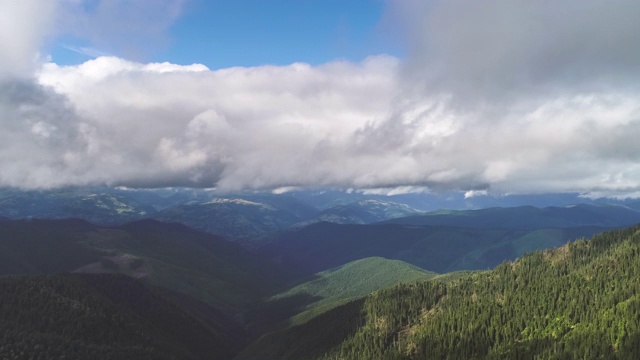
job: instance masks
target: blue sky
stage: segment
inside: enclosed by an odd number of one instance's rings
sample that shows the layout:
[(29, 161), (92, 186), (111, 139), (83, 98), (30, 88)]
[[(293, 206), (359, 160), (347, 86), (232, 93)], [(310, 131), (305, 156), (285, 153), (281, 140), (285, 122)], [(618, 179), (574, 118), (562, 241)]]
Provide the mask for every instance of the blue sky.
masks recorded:
[[(370, 55), (379, 54), (400, 55), (401, 49), (397, 39), (391, 36), (392, 30), (382, 22), (385, 5), (383, 0), (191, 0), (186, 2), (179, 17), (170, 27), (161, 45), (154, 47), (139, 60), (185, 64), (200, 63), (214, 69), (236, 66), (285, 65), (297, 62), (303, 62), (315, 65), (338, 59), (359, 61)], [(66, 36), (57, 40), (50, 52), (54, 62), (66, 65), (81, 63), (92, 57), (70, 49), (91, 48), (96, 56), (101, 53), (127, 57), (118, 49), (105, 45), (101, 48), (87, 40)]]

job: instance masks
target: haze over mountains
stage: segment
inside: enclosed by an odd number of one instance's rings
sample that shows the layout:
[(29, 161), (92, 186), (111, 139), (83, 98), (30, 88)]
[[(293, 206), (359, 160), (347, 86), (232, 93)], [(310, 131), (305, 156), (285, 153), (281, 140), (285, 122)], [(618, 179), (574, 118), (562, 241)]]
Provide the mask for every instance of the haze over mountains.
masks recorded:
[[(458, 193), (434, 195), (426, 194), (381, 195), (331, 190), (294, 191), (279, 195), (271, 193), (249, 192), (222, 195), (211, 191), (185, 188), (149, 189), (100, 188), (73, 188), (58, 190), (27, 191), (15, 189), (0, 189), (0, 216), (12, 219), (37, 218), (77, 218), (104, 225), (116, 225), (138, 220), (152, 218), (163, 221), (178, 222), (203, 231), (224, 236), (230, 239), (248, 242), (292, 228), (300, 228), (313, 223), (322, 222), (353, 224), (369, 224), (397, 218), (403, 218), (443, 209), (460, 210), (505, 207), (529, 206), (566, 208), (566, 210), (549, 208), (546, 215), (542, 213), (535, 215), (536, 209), (530, 209), (531, 214), (527, 214), (524, 208), (513, 214), (513, 218), (521, 218), (522, 222), (530, 221), (529, 216), (552, 218), (554, 210), (570, 214), (577, 211), (565, 207), (580, 204), (620, 205), (630, 209), (640, 209), (640, 205), (633, 200), (598, 199), (594, 200), (582, 197), (577, 194), (492, 196), (478, 196), (467, 198)], [(594, 218), (590, 221), (580, 218), (573, 225), (610, 226)], [(611, 220), (611, 226), (629, 225), (633, 220)], [(583, 209), (584, 212), (598, 212), (597, 208)], [(602, 213), (613, 212), (614, 208), (603, 208)], [(462, 218), (457, 217), (452, 223), (457, 226)], [(432, 224), (437, 217), (427, 217)], [(547, 226), (561, 226), (547, 221)], [(504, 227), (502, 223), (492, 227)], [(478, 218), (478, 223), (487, 219)], [(479, 217), (481, 212), (472, 216)]]

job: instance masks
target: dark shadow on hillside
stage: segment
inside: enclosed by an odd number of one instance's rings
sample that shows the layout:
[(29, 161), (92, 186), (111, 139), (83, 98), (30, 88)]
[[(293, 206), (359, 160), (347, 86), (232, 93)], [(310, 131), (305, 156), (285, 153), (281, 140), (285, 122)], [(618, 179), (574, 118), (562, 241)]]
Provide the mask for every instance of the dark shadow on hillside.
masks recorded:
[(322, 299), (321, 297), (304, 294), (298, 294), (288, 297), (265, 301), (257, 306), (246, 314), (246, 321), (251, 335), (258, 336), (272, 330), (279, 325), (288, 319), (304, 310), (309, 305)]
[(344, 339), (351, 338), (364, 323), (364, 319), (362, 315), (362, 308), (364, 304), (364, 299), (358, 299), (319, 315), (304, 324), (278, 330), (267, 334), (241, 352), (235, 359), (240, 360), (289, 359), (310, 359), (317, 358), (336, 349)]

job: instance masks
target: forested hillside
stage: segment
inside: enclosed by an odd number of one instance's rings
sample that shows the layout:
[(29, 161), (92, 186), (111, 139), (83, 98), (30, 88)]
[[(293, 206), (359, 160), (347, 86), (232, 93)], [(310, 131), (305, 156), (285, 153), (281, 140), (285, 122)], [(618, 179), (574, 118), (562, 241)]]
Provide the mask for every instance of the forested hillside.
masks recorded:
[(323, 222), (310, 225), (294, 231), (287, 232), (260, 250), (262, 255), (295, 267), (301, 272), (312, 274), (343, 265), (349, 262), (369, 257), (380, 257), (401, 260), (426, 270), (441, 273), (462, 270), (480, 270), (491, 269), (506, 260), (513, 260), (527, 252), (564, 245), (568, 241), (583, 237), (589, 237), (612, 228), (588, 226), (580, 226), (565, 228), (473, 228), (441, 226), (421, 226), (390, 224), (373, 224), (369, 225), (341, 224)]
[(365, 258), (347, 264), (341, 267), (328, 270), (316, 274), (307, 281), (268, 298), (259, 306), (250, 313), (248, 317), (255, 329), (269, 329), (277, 325), (283, 326), (302, 323), (324, 312), (355, 299), (362, 298), (377, 290), (387, 288), (399, 283), (412, 283), (418, 280), (426, 280), (440, 275), (426, 271), (401, 261), (381, 258)]
[(177, 292), (181, 292), (235, 315), (276, 288), (280, 288), (290, 276), (286, 271), (238, 246), (219, 237), (196, 231), (179, 224), (169, 224), (151, 220), (140, 221), (112, 228), (98, 226), (79, 220), (17, 220), (0, 222), (0, 275), (11, 274), (54, 274), (68, 272), (99, 273), (122, 273)]
[[(611, 358), (640, 359), (640, 226), (627, 229), (609, 232), (596, 236), (590, 241), (580, 240), (559, 248), (530, 254), (512, 263), (507, 262), (488, 272), (473, 274), (449, 283), (430, 281), (409, 285), (401, 285), (374, 293), (363, 301), (345, 305), (279, 335), (288, 344), (272, 341), (266, 348), (251, 348), (241, 355), (243, 359), (484, 359), (532, 359), (536, 358), (581, 359)], [(304, 351), (295, 344), (303, 344)]]
[(215, 315), (215, 322), (204, 318), (196, 319), (160, 292), (124, 275), (106, 274), (68, 274), (64, 275), (28, 277), (0, 277), (0, 358), (5, 359), (223, 359), (229, 359), (240, 347), (243, 336), (242, 329), (231, 325), (229, 320), (223, 320), (221, 314)]

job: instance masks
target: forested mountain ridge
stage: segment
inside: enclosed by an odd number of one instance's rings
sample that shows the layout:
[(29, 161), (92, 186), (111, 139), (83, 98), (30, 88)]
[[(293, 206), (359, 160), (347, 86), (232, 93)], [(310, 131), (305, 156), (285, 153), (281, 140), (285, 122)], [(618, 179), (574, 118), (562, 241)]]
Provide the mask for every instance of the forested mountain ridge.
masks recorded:
[(210, 321), (205, 317), (196, 319), (163, 293), (127, 276), (114, 274), (67, 274), (48, 276), (0, 276), (0, 358), (5, 359), (176, 359), (229, 359), (242, 345), (243, 335), (242, 330), (221, 314), (209, 313)]
[(403, 217), (384, 221), (386, 223), (419, 226), (450, 226), (462, 228), (477, 228), (488, 229), (492, 228), (511, 229), (560, 228), (567, 228), (579, 226), (616, 227), (630, 226), (640, 222), (640, 212), (636, 209), (627, 206), (600, 204), (578, 204), (564, 207), (550, 206), (541, 208), (532, 206), (506, 207), (487, 208), (474, 210), (446, 210), (431, 212), (426, 214)]
[(317, 273), (306, 281), (265, 299), (263, 303), (248, 315), (254, 328), (268, 329), (303, 323), (324, 312), (355, 299), (362, 298), (377, 290), (390, 287), (399, 283), (412, 283), (419, 280), (424, 280), (443, 275), (426, 271), (398, 260), (391, 260), (377, 257), (361, 259), (336, 268)]
[(417, 214), (421, 212), (405, 204), (378, 200), (369, 199), (345, 204), (337, 205), (322, 211), (313, 218), (294, 225), (293, 227), (300, 227), (323, 221), (344, 224), (365, 224), (383, 221), (388, 219), (401, 218)]
[(296, 286), (271, 298), (270, 300), (280, 300), (301, 295), (307, 295), (318, 299), (307, 306), (292, 319), (296, 323), (304, 322), (318, 314), (347, 301), (363, 297), (377, 290), (387, 288), (399, 283), (411, 283), (421, 280), (426, 280), (439, 275), (419, 268), (398, 260), (392, 260), (376, 257), (357, 260), (338, 268), (327, 270), (317, 274), (315, 279)]
[[(240, 358), (247, 359), (526, 359), (546, 358), (567, 359), (635, 359), (640, 358), (640, 237), (640, 225), (626, 229), (607, 232), (596, 236), (590, 241), (580, 240), (556, 249), (531, 253), (514, 262), (506, 262), (491, 271), (470, 275), (449, 283), (429, 281), (408, 285), (404, 284), (376, 292), (365, 299), (337, 308), (282, 334), (287, 344), (271, 342), (268, 347), (244, 352)], [(303, 349), (294, 344), (305, 344)]]
[(194, 297), (231, 314), (241, 312), (262, 296), (286, 283), (289, 275), (276, 265), (255, 255), (243, 248), (216, 236), (193, 230), (183, 225), (146, 220), (115, 227), (98, 226), (81, 220), (13, 220), (0, 222), (0, 275), (19, 274), (43, 275), (70, 272), (99, 273), (121, 273), (147, 280), (153, 284)]
[(36, 218), (51, 219), (81, 218), (88, 221), (100, 224), (119, 224), (147, 217), (155, 211), (152, 206), (138, 201), (124, 194), (108, 191), (91, 191), (80, 189), (76, 189), (41, 191), (23, 191), (0, 189), (0, 215), (12, 219)]
[(298, 268), (300, 272), (315, 273), (343, 265), (349, 262), (369, 257), (380, 257), (401, 260), (426, 270), (441, 273), (462, 270), (480, 270), (491, 269), (506, 260), (512, 260), (528, 252), (563, 245), (568, 241), (583, 237), (589, 237), (612, 228), (588, 226), (555, 229), (549, 228), (522, 229), (516, 228), (472, 228), (441, 226), (420, 226), (393, 224), (339, 224), (323, 222), (313, 224), (297, 230), (287, 232), (259, 250), (262, 255)]

